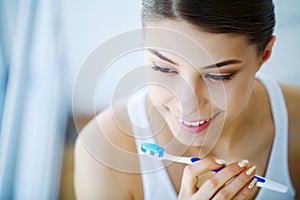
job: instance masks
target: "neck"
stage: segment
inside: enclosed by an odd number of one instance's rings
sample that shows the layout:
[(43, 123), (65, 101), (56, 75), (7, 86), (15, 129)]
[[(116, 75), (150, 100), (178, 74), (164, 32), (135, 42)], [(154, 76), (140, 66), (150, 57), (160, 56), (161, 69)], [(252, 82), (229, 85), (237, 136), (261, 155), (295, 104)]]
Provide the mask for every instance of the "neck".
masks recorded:
[[(258, 133), (259, 127), (264, 127), (265, 119), (269, 118), (271, 114), (269, 109), (266, 109), (265, 105), (268, 105), (268, 98), (263, 86), (257, 81), (255, 81), (249, 101), (249, 102), (243, 111), (234, 119), (234, 123), (229, 123), (224, 126), (225, 127), (218, 141), (212, 150), (210, 156), (220, 157), (226, 160), (239, 159), (241, 155), (248, 155), (249, 151), (249, 144), (253, 144), (260, 140), (262, 136)], [(265, 109), (261, 109), (257, 106), (260, 106), (263, 105)]]

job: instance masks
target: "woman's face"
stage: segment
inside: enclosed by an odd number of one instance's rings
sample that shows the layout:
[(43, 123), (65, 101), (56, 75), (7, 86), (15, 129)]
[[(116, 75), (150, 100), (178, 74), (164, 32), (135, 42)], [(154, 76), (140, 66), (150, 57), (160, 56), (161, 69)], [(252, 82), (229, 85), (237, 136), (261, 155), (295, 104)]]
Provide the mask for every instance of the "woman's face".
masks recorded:
[[(199, 146), (214, 145), (222, 132), (226, 131), (228, 127), (238, 123), (239, 117), (247, 105), (251, 94), (255, 74), (258, 69), (259, 58), (254, 45), (249, 45), (245, 37), (241, 36), (225, 34), (214, 34), (202, 31), (191, 25), (183, 21), (178, 21), (168, 20), (163, 22), (154, 22), (145, 24), (147, 28), (151, 27), (178, 32), (188, 38), (200, 48), (195, 48), (185, 44), (175, 35), (171, 34), (166, 38), (161, 39), (162, 43), (169, 44), (170, 48), (165, 45), (166, 48), (150, 48), (146, 50), (145, 57), (145, 61), (147, 65), (146, 75), (148, 79), (148, 83), (149, 96), (153, 104), (158, 107), (170, 130), (178, 141), (186, 145)], [(154, 37), (156, 42), (159, 41), (160, 34), (149, 34), (145, 30), (145, 39), (150, 46), (151, 41)]]

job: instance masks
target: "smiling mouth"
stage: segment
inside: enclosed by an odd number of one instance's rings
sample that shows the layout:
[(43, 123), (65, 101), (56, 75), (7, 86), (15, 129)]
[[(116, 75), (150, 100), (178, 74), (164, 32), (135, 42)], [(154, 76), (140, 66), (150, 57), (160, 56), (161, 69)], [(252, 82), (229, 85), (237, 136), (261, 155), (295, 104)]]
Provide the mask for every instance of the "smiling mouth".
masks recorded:
[(177, 119), (177, 121), (182, 128), (186, 131), (193, 134), (196, 134), (201, 132), (208, 128), (213, 121), (217, 116), (220, 113), (216, 113), (212, 118), (199, 120), (191, 121), (187, 121), (182, 119), (178, 117), (176, 117)]
[(210, 120), (211, 119), (207, 120), (202, 120), (190, 122), (191, 121), (186, 121), (180, 118), (176, 119), (178, 120), (178, 122), (182, 123), (187, 126), (191, 126), (196, 127), (200, 125), (204, 125), (202, 124), (209, 122)]

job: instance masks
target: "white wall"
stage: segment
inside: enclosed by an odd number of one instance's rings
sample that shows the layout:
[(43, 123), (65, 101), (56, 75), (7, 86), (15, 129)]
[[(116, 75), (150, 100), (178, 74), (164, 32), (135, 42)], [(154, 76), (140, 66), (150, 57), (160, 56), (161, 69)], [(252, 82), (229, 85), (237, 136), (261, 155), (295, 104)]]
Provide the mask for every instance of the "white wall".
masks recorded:
[[(141, 27), (140, 20), (140, 13), (141, 1), (137, 0), (115, 0), (105, 1), (93, 0), (89, 1), (79, 0), (66, 0), (64, 5), (65, 13), (65, 29), (67, 37), (69, 59), (70, 63), (70, 69), (71, 79), (74, 81), (84, 61), (94, 49), (107, 40), (115, 36), (124, 32), (133, 30)], [(97, 109), (102, 109), (110, 104), (110, 98), (112, 94), (112, 86), (116, 84), (122, 73), (120, 70), (141, 64), (142, 58), (143, 57), (135, 55), (129, 54), (117, 60), (114, 66), (120, 66), (118, 67), (113, 67), (111, 73), (110, 71), (111, 77), (105, 79), (107, 83), (105, 83), (106, 87), (102, 87), (96, 96), (97, 100)], [(77, 106), (75, 112), (79, 112), (85, 114), (89, 114), (93, 111), (85, 104), (86, 100), (86, 96), (83, 92), (81, 104)]]
[(269, 75), (274, 77), (280, 81), (292, 85), (296, 85), (300, 87), (300, 78), (299, 80), (300, 72), (300, 51), (299, 47), (300, 43), (300, 0), (287, 0), (283, 1), (279, 0), (275, 0), (275, 9), (277, 24), (275, 28), (275, 34), (277, 39), (274, 45), (274, 49), (273, 54), (271, 58), (265, 65), (262, 69), (261, 73)]

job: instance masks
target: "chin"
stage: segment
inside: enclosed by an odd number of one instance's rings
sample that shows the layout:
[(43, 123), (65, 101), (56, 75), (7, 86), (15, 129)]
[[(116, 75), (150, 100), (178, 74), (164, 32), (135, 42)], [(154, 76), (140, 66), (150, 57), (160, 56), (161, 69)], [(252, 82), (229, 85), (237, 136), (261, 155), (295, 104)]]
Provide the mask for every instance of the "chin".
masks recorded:
[(175, 138), (177, 141), (184, 145), (194, 147), (202, 147), (204, 144), (205, 138), (201, 136), (196, 136), (192, 137), (192, 138), (185, 135), (180, 135), (180, 132), (179, 135), (176, 135)]
[(187, 146), (200, 147), (201, 147), (204, 145), (207, 133), (207, 130), (202, 131), (198, 133), (192, 133), (188, 132), (181, 128), (178, 124), (174, 123), (174, 120), (173, 120), (169, 118), (167, 121), (167, 123), (172, 134), (174, 138), (175, 139), (180, 143)]
[(174, 137), (178, 142), (189, 147), (196, 147), (201, 148), (200, 152), (199, 152), (202, 157), (203, 157), (210, 153), (210, 152), (218, 141), (218, 139), (222, 132), (224, 123), (224, 116), (222, 112), (211, 125), (204, 130), (197, 132), (187, 131), (175, 121), (172, 117), (168, 117), (167, 122), (168, 126)]

